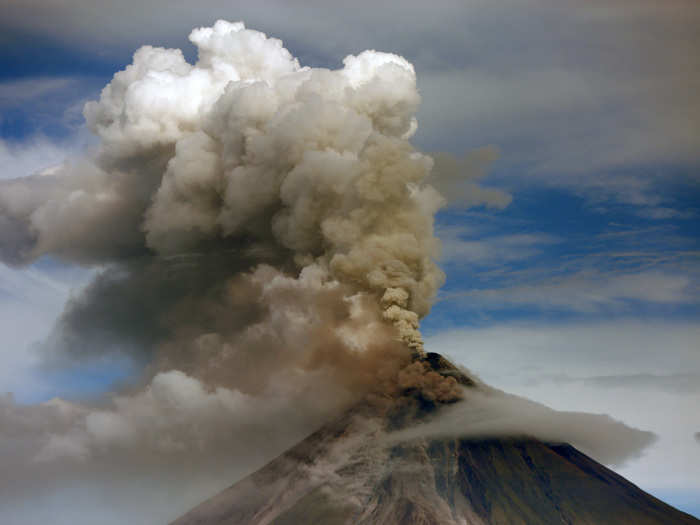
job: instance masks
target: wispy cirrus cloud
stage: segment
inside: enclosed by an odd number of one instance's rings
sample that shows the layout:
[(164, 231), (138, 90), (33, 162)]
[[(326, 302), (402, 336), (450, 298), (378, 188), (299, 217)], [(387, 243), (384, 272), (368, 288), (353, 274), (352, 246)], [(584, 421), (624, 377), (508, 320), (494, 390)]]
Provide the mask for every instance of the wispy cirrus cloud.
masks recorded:
[(528, 384), (534, 386), (539, 384), (548, 383), (559, 385), (577, 384), (593, 388), (642, 389), (650, 389), (679, 394), (700, 393), (700, 373), (679, 373), (671, 374), (649, 373), (633, 373), (629, 374), (595, 375), (591, 376), (572, 376), (568, 374), (556, 374), (539, 376), (528, 381)]
[[(0, 136), (3, 140), (12, 142), (16, 151), (36, 146), (38, 142), (54, 141), (59, 148), (70, 149), (69, 144), (63, 144), (79, 137), (83, 143), (90, 140), (84, 125), (84, 120), (82, 112), (84, 104), (98, 94), (99, 80), (96, 76), (66, 75), (48, 76), (44, 75), (30, 76), (23, 75), (0, 80)], [(2, 149), (7, 150), (9, 146), (6, 143)]]
[[(516, 200), (514, 213), (483, 217), (478, 213), (443, 216), (437, 231), (443, 246), (442, 262), (448, 272), (448, 283), (435, 307), (436, 318), (461, 314), (471, 319), (474, 315), (487, 317), (482, 320), (563, 313), (570, 315), (626, 315), (637, 312), (663, 311), (667, 314), (700, 307), (700, 276), (698, 264), (700, 253), (691, 232), (671, 224), (659, 225), (605, 222), (579, 228), (566, 228), (573, 216), (561, 216), (555, 208), (549, 221), (536, 224), (518, 211)], [(547, 226), (549, 230), (537, 231), (534, 226)]]
[(516, 261), (533, 257), (541, 253), (544, 247), (561, 241), (558, 237), (540, 232), (534, 233), (490, 235), (483, 236), (478, 230), (461, 227), (447, 227), (438, 228), (438, 235), (442, 243), (442, 261), (447, 264), (452, 263), (482, 265)]
[(55, 77), (41, 77), (17, 78), (0, 82), (0, 107), (5, 107), (19, 104), (34, 100), (39, 97), (46, 97), (75, 86), (80, 83), (81, 78), (63, 76)]
[(582, 313), (591, 313), (609, 311), (623, 311), (629, 307), (631, 302), (645, 302), (666, 305), (693, 303), (698, 300), (689, 277), (684, 275), (674, 275), (656, 271), (650, 271), (635, 273), (606, 273), (594, 271), (585, 271), (570, 275), (546, 278), (533, 283), (448, 293), (442, 296), (443, 301), (464, 301), (473, 306), (477, 303), (484, 307), (503, 308), (504, 305), (527, 305), (547, 310), (556, 309), (571, 310)]

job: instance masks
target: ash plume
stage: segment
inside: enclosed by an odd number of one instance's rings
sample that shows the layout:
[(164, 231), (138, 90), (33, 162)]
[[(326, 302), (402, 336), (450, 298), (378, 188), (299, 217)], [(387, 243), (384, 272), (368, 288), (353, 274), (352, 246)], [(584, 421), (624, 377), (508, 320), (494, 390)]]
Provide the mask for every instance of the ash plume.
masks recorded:
[[(47, 361), (83, 360), (118, 351), (147, 366), (141, 382), (112, 400), (116, 416), (96, 419), (120, 436), (144, 435), (131, 429), (127, 396), (141, 397), (173, 370), (212, 394), (221, 390), (295, 408), (314, 421), (364, 394), (396, 390), (399, 371), (423, 350), (419, 326), (445, 276), (434, 262), (440, 246), (433, 234), (433, 215), (446, 201), (426, 181), (434, 164), (432, 158), (415, 150), (409, 141), (417, 126), (414, 115), (420, 101), (413, 66), (399, 55), (370, 51), (346, 57), (338, 70), (302, 67), (280, 41), (236, 23), (218, 21), (211, 27), (196, 28), (189, 36), (199, 53), (195, 64), (188, 63), (180, 50), (144, 46), (83, 111), (88, 126), (100, 143), (83, 157), (35, 175), (0, 182), (0, 261), (20, 267), (46, 255), (100, 269), (93, 281), (69, 301), (49, 338), (41, 346)], [(47, 443), (37, 457), (52, 457), (62, 450), (77, 457), (90, 456), (113, 439), (96, 439), (85, 407), (75, 408), (73, 430), (46, 431)], [(448, 397), (451, 386), (416, 378), (414, 382)], [(319, 391), (327, 392), (322, 402), (316, 398)]]
[[(89, 129), (102, 140), (94, 155), (49, 174), (4, 182), (0, 196), (0, 257), (8, 264), (25, 264), (47, 253), (80, 263), (115, 264), (124, 275), (119, 286), (129, 288), (135, 263), (171, 267), (166, 258), (196, 255), (223, 260), (208, 288), (263, 262), (293, 276), (308, 268), (317, 268), (326, 282), (337, 282), (348, 288), (348, 294), (369, 294), (381, 306), (381, 317), (394, 327), (400, 340), (418, 352), (423, 346), (417, 323), (427, 312), (444, 275), (433, 262), (439, 247), (433, 235), (433, 215), (444, 199), (423, 181), (430, 173), (433, 159), (414, 150), (408, 140), (417, 127), (414, 115), (419, 102), (413, 66), (400, 56), (372, 51), (346, 57), (342, 70), (303, 68), (279, 41), (237, 23), (218, 21), (213, 27), (194, 29), (189, 38), (199, 51), (196, 64), (187, 64), (180, 50), (144, 47), (135, 52), (133, 62), (104, 88), (99, 101), (87, 103), (84, 113)], [(87, 302), (100, 302), (98, 287), (92, 287)]]
[[(36, 175), (0, 181), (0, 262), (20, 267), (47, 255), (100, 270), (91, 284), (71, 298), (41, 350), (47, 363), (96, 358), (109, 353), (124, 353), (146, 367), (142, 377), (101, 403), (74, 403), (58, 400), (25, 408), (8, 397), (0, 400), (0, 433), (6, 437), (3, 464), (26, 473), (4, 489), (34, 494), (49, 490), (59, 478), (104, 478), (99, 472), (121, 472), (123, 464), (147, 477), (157, 470), (170, 479), (173, 471), (213, 470), (250, 468), (305, 436), (329, 417), (369, 394), (378, 399), (399, 389), (399, 374), (423, 348), (418, 319), (426, 315), (444, 276), (435, 263), (440, 246), (433, 234), (433, 215), (446, 201), (427, 182), (434, 160), (415, 150), (409, 141), (417, 126), (414, 115), (420, 101), (413, 66), (399, 55), (370, 51), (346, 57), (338, 70), (302, 67), (280, 41), (236, 23), (220, 21), (189, 34), (199, 53), (195, 64), (188, 63), (180, 50), (144, 46), (83, 111), (88, 126), (100, 143), (82, 157)], [(412, 384), (443, 397), (459, 392), (432, 377), (422, 380), (414, 369)]]

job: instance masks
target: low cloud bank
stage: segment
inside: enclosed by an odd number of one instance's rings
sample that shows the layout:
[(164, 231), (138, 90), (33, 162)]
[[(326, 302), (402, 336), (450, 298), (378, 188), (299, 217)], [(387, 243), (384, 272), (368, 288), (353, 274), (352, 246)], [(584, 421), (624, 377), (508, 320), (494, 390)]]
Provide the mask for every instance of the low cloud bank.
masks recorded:
[(392, 434), (389, 439), (397, 441), (425, 438), (480, 438), (503, 437), (529, 437), (548, 442), (562, 442), (569, 443), (600, 462), (609, 465), (619, 466), (632, 459), (640, 457), (645, 448), (656, 440), (654, 433), (633, 428), (606, 415), (575, 412), (557, 411), (535, 402), (484, 386), (482, 390), (469, 390), (460, 403), (444, 408), (432, 421)]

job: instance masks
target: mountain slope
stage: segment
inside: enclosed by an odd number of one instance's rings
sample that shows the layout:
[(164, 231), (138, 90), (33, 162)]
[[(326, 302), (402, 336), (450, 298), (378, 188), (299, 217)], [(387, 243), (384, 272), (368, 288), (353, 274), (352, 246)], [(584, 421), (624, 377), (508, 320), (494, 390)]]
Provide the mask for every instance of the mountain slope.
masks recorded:
[[(172, 525), (255, 524), (293, 525), (384, 524), (388, 525), (497, 524), (547, 525), (554, 524), (630, 524), (641, 525), (700, 524), (698, 520), (665, 504), (567, 444), (542, 442), (531, 438), (485, 439), (417, 439), (400, 443), (391, 440), (391, 430), (401, 428), (435, 410), (437, 406), (424, 400), (414, 401), (379, 415), (371, 407), (359, 406), (321, 429), (259, 470), (179, 518)], [(467, 388), (475, 388), (474, 384), (445, 361), (434, 357), (430, 364), (433, 369), (454, 377)]]

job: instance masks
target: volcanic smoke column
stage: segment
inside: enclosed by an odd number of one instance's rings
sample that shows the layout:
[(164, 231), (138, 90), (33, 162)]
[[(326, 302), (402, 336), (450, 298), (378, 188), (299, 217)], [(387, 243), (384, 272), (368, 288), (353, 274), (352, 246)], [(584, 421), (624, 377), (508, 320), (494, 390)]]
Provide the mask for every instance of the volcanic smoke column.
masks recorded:
[[(47, 174), (8, 181), (0, 189), (0, 257), (7, 263), (24, 264), (46, 253), (82, 263), (118, 263), (139, 256), (169, 257), (195, 253), (238, 253), (256, 263), (270, 264), (289, 276), (311, 271), (354, 292), (375, 297), (383, 318), (395, 327), (401, 340), (418, 353), (423, 349), (418, 320), (425, 315), (444, 277), (433, 261), (439, 246), (433, 235), (433, 216), (444, 199), (424, 181), (432, 169), (433, 159), (414, 150), (409, 141), (417, 126), (414, 116), (419, 102), (413, 66), (400, 56), (372, 51), (346, 57), (340, 70), (301, 67), (279, 41), (237, 23), (218, 21), (213, 27), (194, 29), (189, 38), (198, 48), (197, 64), (187, 64), (180, 50), (144, 46), (134, 54), (133, 63), (115, 75), (96, 102), (87, 103), (84, 112), (89, 127), (102, 141), (93, 156)], [(231, 277), (242, 270), (232, 266)]]

